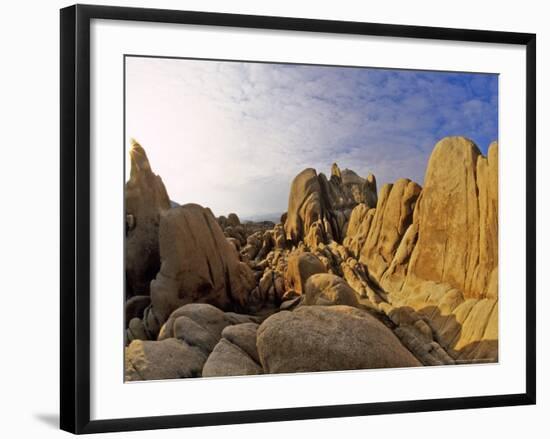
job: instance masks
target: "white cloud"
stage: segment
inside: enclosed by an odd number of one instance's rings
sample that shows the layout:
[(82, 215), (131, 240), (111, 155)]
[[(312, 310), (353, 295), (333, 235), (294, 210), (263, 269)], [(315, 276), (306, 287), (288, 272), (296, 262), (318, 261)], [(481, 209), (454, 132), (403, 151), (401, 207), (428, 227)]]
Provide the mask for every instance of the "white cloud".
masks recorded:
[(450, 75), (364, 69), (141, 58), (127, 58), (127, 137), (134, 137), (145, 147), (155, 172), (161, 175), (171, 198), (180, 203), (195, 202), (212, 208), (217, 216), (233, 211), (244, 217), (285, 211), (291, 179), (305, 167), (314, 167), (320, 172), (329, 172), (331, 163), (336, 161), (342, 168), (349, 167), (364, 176), (371, 172), (375, 174), (380, 184), (407, 177), (422, 183), (426, 162), (437, 139), (446, 135), (460, 134), (484, 140), (496, 135), (496, 79), (468, 74), (468, 81)]

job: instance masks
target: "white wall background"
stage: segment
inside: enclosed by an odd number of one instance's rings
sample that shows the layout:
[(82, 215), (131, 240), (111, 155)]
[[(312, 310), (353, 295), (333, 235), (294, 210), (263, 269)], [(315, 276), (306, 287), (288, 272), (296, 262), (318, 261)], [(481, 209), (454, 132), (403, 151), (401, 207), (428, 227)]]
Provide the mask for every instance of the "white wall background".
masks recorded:
[[(1, 229), (0, 253), (2, 309), (0, 322), (3, 335), (0, 365), (2, 384), (0, 388), (0, 431), (7, 437), (58, 437), (66, 434), (57, 430), (58, 414), (58, 378), (59, 194), (59, 86), (59, 9), (70, 2), (48, 1), (10, 2), (3, 6), (0, 22), (2, 63), (0, 70), (0, 141), (2, 158), (0, 175)], [(549, 287), (546, 272), (545, 245), (550, 243), (549, 231), (544, 225), (549, 222), (548, 183), (543, 174), (550, 165), (550, 152), (544, 146), (550, 140), (548, 127), (550, 91), (547, 80), (550, 75), (550, 34), (544, 2), (529, 0), (515, 2), (466, 0), (456, 3), (427, 0), (392, 0), (385, 2), (356, 2), (352, 0), (304, 2), (285, 0), (258, 2), (253, 0), (105, 1), (90, 3), (272, 15), (453, 27), (477, 28), (537, 33), (538, 41), (538, 215), (538, 371), (538, 406), (308, 421), (130, 433), (124, 436), (166, 438), (173, 437), (212, 438), (221, 436), (249, 438), (294, 437), (313, 435), (317, 438), (346, 435), (420, 438), (509, 437), (522, 437), (528, 432), (539, 438), (550, 429), (544, 415), (550, 411), (550, 383), (543, 370), (548, 370), (548, 325), (544, 311), (548, 301), (544, 293)], [(110, 434), (103, 437), (123, 437)]]

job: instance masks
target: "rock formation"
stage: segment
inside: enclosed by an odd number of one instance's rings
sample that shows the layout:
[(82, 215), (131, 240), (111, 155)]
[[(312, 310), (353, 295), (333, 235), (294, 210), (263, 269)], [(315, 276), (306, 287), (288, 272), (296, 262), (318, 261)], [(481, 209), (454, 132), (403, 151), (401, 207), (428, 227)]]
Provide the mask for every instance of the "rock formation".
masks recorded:
[(319, 243), (327, 243), (334, 239), (339, 242), (344, 238), (347, 223), (351, 214), (351, 209), (359, 203), (363, 203), (370, 207), (374, 207), (377, 201), (376, 186), (376, 181), (373, 175), (364, 180), (352, 171), (347, 169), (341, 172), (337, 165), (333, 163), (331, 176), (329, 180), (322, 172), (319, 176), (313, 168), (306, 169), (296, 176), (291, 185), (287, 216), (284, 224), (286, 239), (296, 244), (303, 240), (309, 247), (314, 247)]
[(202, 376), (206, 377), (211, 376), (231, 376), (254, 375), (262, 374), (263, 370), (260, 364), (259, 357), (256, 344), (258, 325), (254, 323), (244, 323), (224, 328), (222, 333), (222, 337), (209, 356), (202, 370)]
[(498, 262), (498, 240), (497, 221), (498, 209), (497, 144), (492, 144), (487, 158), (483, 157), (475, 144), (464, 138), (452, 137), (444, 139), (436, 145), (429, 161), (425, 179), (425, 186), (417, 208), (415, 222), (418, 226), (418, 239), (410, 257), (408, 283), (415, 283), (430, 280), (441, 283), (447, 283), (463, 292), (465, 296), (475, 298), (496, 297), (497, 282), (496, 269)]
[(391, 367), (412, 367), (422, 365), (400, 342), (393, 332), (367, 312), (349, 306), (308, 306), (299, 308), (294, 312), (283, 311), (268, 318), (258, 329), (257, 344), (261, 363), (266, 373), (283, 373), (361, 369)]
[(306, 283), (303, 303), (306, 305), (341, 305), (358, 306), (359, 303), (356, 291), (352, 289), (350, 285), (343, 279), (335, 275), (326, 273), (315, 274), (308, 278)]
[(151, 283), (151, 306), (148, 310), (147, 322), (149, 331), (153, 334), (175, 309), (188, 303), (209, 303), (225, 310), (245, 308), (251, 291), (255, 284), (252, 271), (249, 266), (239, 260), (238, 254), (234, 247), (228, 242), (211, 211), (195, 204), (189, 204), (169, 210), (161, 218), (159, 235), (162, 264), (156, 277)]
[(286, 290), (294, 290), (297, 294), (301, 294), (305, 289), (306, 282), (309, 277), (317, 273), (326, 273), (326, 268), (318, 257), (311, 253), (307, 252), (296, 252), (291, 254), (288, 256), (287, 269), (285, 275), (286, 285), (285, 283)]
[(412, 219), (416, 201), (421, 191), (421, 187), (417, 184), (406, 179), (400, 179), (395, 184), (385, 185), (381, 190), (380, 198), (378, 203), (364, 244), (361, 250), (359, 261), (369, 268), (369, 272), (376, 278), (380, 278), (392, 262), (393, 257)]
[[(370, 281), (385, 291), (392, 306), (406, 306), (418, 311), (435, 331), (435, 336), (453, 357), (466, 361), (496, 361), (498, 354), (496, 331), (498, 316), (498, 148), (496, 142), (489, 147), (488, 157), (483, 157), (474, 142), (462, 137), (449, 137), (442, 140), (435, 146), (428, 164), (424, 189), (413, 183), (400, 180), (393, 186), (382, 188), (377, 207), (368, 211), (358, 206), (356, 216), (364, 220), (348, 230), (344, 243), (355, 253), (360, 246), (360, 262), (367, 267)], [(472, 310), (475, 317), (469, 317)], [(373, 216), (368, 220), (367, 213)]]
[[(195, 204), (175, 205), (171, 208), (160, 178), (152, 174), (144, 150), (136, 143), (132, 149), (132, 177), (127, 185), (128, 239), (133, 238), (127, 282), (131, 297), (126, 304), (126, 380), (137, 380), (263, 374), (491, 362), (498, 361), (498, 145), (492, 143), (485, 158), (474, 143), (462, 137), (448, 137), (436, 144), (427, 166), (423, 187), (405, 177), (383, 186), (378, 194), (374, 175), (364, 178), (333, 163), (330, 178), (309, 167), (292, 180), (287, 210), (278, 224), (241, 221), (235, 213), (216, 218), (210, 210)], [(157, 250), (156, 272), (151, 275), (151, 255)]]
[(130, 381), (155, 380), (181, 378), (187, 378), (201, 376), (202, 368), (206, 360), (205, 355), (198, 349), (178, 340), (173, 338), (169, 338), (161, 341), (149, 341), (135, 340), (126, 348), (125, 357), (125, 380)]
[(162, 212), (170, 208), (170, 201), (161, 178), (153, 173), (144, 149), (133, 138), (130, 153), (130, 178), (126, 184), (125, 191), (126, 225), (126, 257), (125, 261), (126, 277), (126, 298), (136, 295), (148, 295), (150, 281), (154, 278), (160, 267), (159, 245), (158, 241), (160, 216)]

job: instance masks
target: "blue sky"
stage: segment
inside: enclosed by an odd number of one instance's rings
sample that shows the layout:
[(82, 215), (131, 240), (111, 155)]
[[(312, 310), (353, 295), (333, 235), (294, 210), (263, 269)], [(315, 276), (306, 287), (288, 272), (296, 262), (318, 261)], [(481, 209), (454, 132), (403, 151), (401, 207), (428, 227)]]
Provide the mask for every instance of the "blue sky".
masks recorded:
[(194, 202), (211, 207), (217, 216), (233, 211), (244, 217), (286, 211), (291, 179), (305, 167), (314, 167), (319, 172), (330, 173), (330, 165), (336, 161), (341, 168), (351, 168), (364, 177), (372, 171), (380, 186), (405, 176), (422, 184), (427, 161), (436, 142), (444, 136), (461, 135), (471, 138), (485, 154), (488, 146), (498, 135), (498, 75), (375, 69), (147, 58), (127, 58), (126, 97), (127, 138), (134, 137), (145, 147), (154, 170), (163, 177), (171, 198), (180, 203)]

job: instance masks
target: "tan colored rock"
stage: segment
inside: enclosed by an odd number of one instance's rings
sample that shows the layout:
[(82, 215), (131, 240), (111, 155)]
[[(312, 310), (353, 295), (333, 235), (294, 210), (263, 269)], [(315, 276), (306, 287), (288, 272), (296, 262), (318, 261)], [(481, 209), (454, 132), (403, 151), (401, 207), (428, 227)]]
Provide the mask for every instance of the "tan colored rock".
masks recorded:
[(288, 258), (287, 266), (287, 270), (285, 274), (285, 286), (286, 290), (293, 290), (299, 294), (303, 293), (307, 279), (314, 274), (326, 272), (326, 269), (318, 257), (311, 253), (307, 252), (301, 253), (291, 253)]
[(247, 242), (241, 253), (246, 255), (248, 260), (254, 260), (262, 247), (262, 241), (263, 237), (262, 232), (258, 231), (247, 237)]
[(384, 185), (381, 191), (375, 213), (370, 226), (367, 238), (360, 255), (360, 262), (366, 265), (370, 274), (379, 281), (392, 262), (401, 240), (407, 229), (412, 222), (415, 205), (422, 189), (419, 185), (407, 179), (399, 179), (392, 185)]
[(303, 303), (306, 305), (340, 305), (359, 306), (358, 294), (341, 278), (336, 275), (325, 273), (311, 275), (307, 280), (304, 293), (305, 297)]
[(498, 262), (497, 240), (498, 234), (497, 214), (498, 210), (497, 196), (498, 192), (497, 170), (498, 162), (496, 144), (491, 147), (488, 160), (482, 157), (476, 145), (468, 139), (461, 137), (447, 137), (439, 142), (434, 149), (429, 161), (425, 178), (425, 186), (417, 204), (414, 222), (418, 224), (418, 239), (410, 258), (408, 270), (407, 283), (413, 285), (428, 280), (449, 284), (463, 292), (466, 297), (484, 298), (497, 296), (496, 269)]
[(403, 309), (396, 306), (412, 308), (428, 322), (433, 332), (434, 339), (458, 362), (489, 362), (498, 360), (498, 301), (491, 299), (477, 299), (473, 298), (465, 299), (461, 292), (447, 284), (439, 284), (432, 282), (426, 282), (416, 287), (417, 293), (403, 294), (398, 300), (393, 295), (394, 309)]
[(259, 357), (256, 344), (257, 332), (259, 325), (255, 323), (245, 323), (228, 326), (224, 329), (221, 336), (241, 349), (256, 362), (259, 363)]
[(343, 241), (344, 246), (350, 251), (355, 258), (358, 258), (363, 247), (367, 239), (368, 233), (375, 213), (375, 209), (370, 209), (366, 204), (362, 203), (356, 206), (352, 211), (347, 228), (345, 237)]
[(366, 273), (362, 265), (357, 263), (355, 259), (351, 258), (347, 261), (342, 263), (340, 267), (343, 275), (344, 280), (348, 283), (351, 288), (356, 292), (359, 297), (364, 298), (368, 297), (368, 285), (366, 281)]
[(202, 377), (230, 376), (234, 376), (257, 375), (262, 373), (264, 369), (240, 348), (223, 337), (216, 346), (208, 358), (202, 370)]
[(283, 295), (285, 291), (284, 280), (283, 276), (278, 272), (274, 270), (270, 269), (266, 269), (260, 279), (258, 284), (259, 294), (263, 299), (266, 302), (279, 304)]
[(287, 216), (284, 225), (286, 239), (296, 244), (303, 240), (309, 248), (314, 248), (320, 243), (329, 243), (332, 239), (341, 242), (345, 235), (349, 218), (349, 212), (359, 203), (363, 203), (373, 208), (377, 199), (375, 178), (372, 174), (366, 179), (361, 178), (354, 172), (348, 169), (342, 171), (333, 163), (331, 176), (329, 180), (323, 173), (318, 174), (313, 168), (306, 169), (296, 176), (291, 185)]
[(418, 224), (412, 223), (407, 229), (401, 240), (392, 260), (389, 266), (380, 279), (380, 285), (388, 292), (400, 291), (406, 279), (410, 257), (416, 244), (418, 236)]
[(158, 340), (163, 340), (169, 338), (178, 338), (202, 349), (203, 351), (210, 352), (219, 340), (223, 329), (232, 323), (226, 317), (225, 313), (219, 309), (211, 305), (202, 303), (191, 303), (183, 306), (175, 310), (166, 321), (158, 335)]
[(241, 244), (239, 240), (235, 238), (229, 237), (228, 236), (227, 240), (235, 249), (235, 251), (240, 252), (241, 246)]
[(479, 199), (480, 224), (479, 249), (479, 261), (473, 275), (472, 283), (478, 291), (484, 289), (485, 294), (477, 295), (494, 299), (498, 298), (498, 144), (494, 141), (489, 147), (487, 157), (479, 156), (477, 162), (477, 180)]
[(225, 310), (241, 310), (246, 308), (250, 292), (254, 287), (254, 276), (249, 266), (241, 262), (235, 249), (226, 239), (211, 211), (195, 204), (189, 204), (169, 210), (162, 216), (160, 228), (160, 244), (162, 263), (160, 271), (151, 285), (151, 311), (161, 326), (174, 310), (188, 303), (208, 303)]
[(343, 306), (305, 306), (292, 312), (282, 311), (271, 316), (260, 325), (257, 336), (257, 344), (261, 363), (266, 373), (288, 373), (397, 367), (412, 367), (422, 365), (399, 341), (392, 331), (367, 312), (353, 307)]
[(225, 327), (222, 332), (222, 337), (216, 345), (209, 356), (203, 368), (202, 374), (204, 377), (215, 376), (236, 376), (258, 374), (264, 372), (259, 364), (259, 357), (256, 345), (256, 335), (259, 324), (253, 323), (242, 323)]
[(366, 179), (361, 178), (353, 171), (349, 169), (344, 169), (341, 174), (342, 183), (347, 193), (347, 198), (351, 197), (356, 203), (361, 203), (365, 204), (370, 208), (376, 207), (377, 201), (377, 186), (375, 176), (370, 173)]
[(133, 138), (130, 153), (130, 177), (125, 187), (125, 203), (127, 223), (126, 232), (126, 255), (125, 259), (126, 281), (126, 297), (149, 294), (149, 284), (159, 270), (160, 266), (159, 241), (158, 242), (160, 214), (170, 208), (170, 201), (161, 178), (153, 173), (144, 149)]
[(323, 210), (321, 195), (321, 189), (316, 171), (312, 167), (304, 170), (296, 176), (292, 182), (289, 197), (288, 210), (285, 225), (286, 239), (298, 244), (307, 233), (314, 222), (322, 218)]
[[(493, 362), (498, 360), (498, 338), (493, 338), (493, 333), (498, 325), (498, 321), (492, 321), (492, 313), (496, 312), (495, 320), (498, 320), (498, 301), (490, 299), (481, 299), (474, 304), (465, 320), (461, 322), (462, 324), (460, 335), (457, 339), (452, 349), (458, 353), (457, 357), (462, 360), (466, 360), (478, 362)], [(488, 329), (490, 323), (495, 326)], [(485, 343), (485, 348), (479, 348)]]
[(125, 351), (125, 378), (128, 381), (145, 380), (154, 380), (195, 377), (200, 377), (206, 357), (202, 351), (182, 341), (171, 338), (160, 341), (146, 341), (136, 340), (132, 341)]

